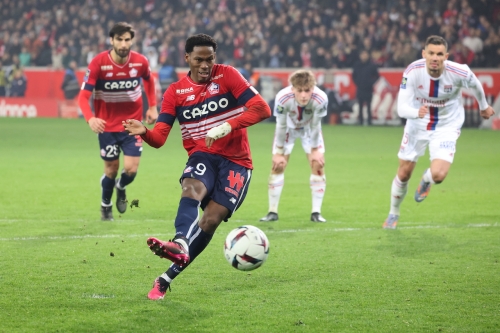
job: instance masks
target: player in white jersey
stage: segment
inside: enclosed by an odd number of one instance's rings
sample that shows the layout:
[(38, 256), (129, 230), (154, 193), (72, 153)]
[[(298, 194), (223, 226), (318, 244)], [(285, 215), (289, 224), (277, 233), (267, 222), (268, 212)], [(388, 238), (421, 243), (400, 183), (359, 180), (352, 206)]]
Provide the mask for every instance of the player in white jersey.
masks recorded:
[(326, 186), (326, 180), (324, 170), (324, 144), (321, 129), (321, 120), (327, 113), (328, 98), (326, 94), (316, 86), (314, 74), (308, 70), (298, 70), (290, 76), (290, 86), (283, 89), (276, 95), (274, 110), (274, 114), (276, 118), (276, 125), (275, 136), (272, 151), (272, 168), (268, 184), (269, 206), (268, 214), (259, 221), (278, 221), (278, 206), (284, 183), (284, 173), (296, 139), (300, 138), (311, 168), (310, 183), (312, 194), (312, 207), (311, 222), (327, 222), (320, 214)]
[(399, 159), (399, 167), (391, 189), (391, 203), (389, 215), (382, 228), (395, 229), (399, 220), (400, 206), (407, 192), (408, 183), (419, 157), (423, 155), (428, 145), (431, 163), (430, 167), (425, 171), (414, 196), (416, 202), (421, 202), (427, 197), (432, 184), (438, 184), (444, 181), (447, 175), (454, 158), (456, 142), (459, 136), (464, 120), (464, 109), (462, 103), (462, 88), (468, 88), (472, 90), (479, 105), (480, 115), (486, 120), (494, 114), (493, 108), (487, 103), (482, 85), (468, 66), (448, 61), (447, 43), (441, 36), (429, 36), (426, 41), (422, 55), (424, 59), (418, 60), (409, 65), (403, 75), (398, 98), (398, 112), (399, 116), (407, 119), (402, 141), (398, 155)]

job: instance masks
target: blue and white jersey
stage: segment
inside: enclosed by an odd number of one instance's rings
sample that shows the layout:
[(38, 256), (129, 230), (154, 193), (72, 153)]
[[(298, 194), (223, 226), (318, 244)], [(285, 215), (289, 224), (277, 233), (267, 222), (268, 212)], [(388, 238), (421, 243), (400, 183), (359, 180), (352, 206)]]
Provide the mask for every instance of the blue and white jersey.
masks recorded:
[[(443, 72), (439, 78), (434, 78), (430, 76), (427, 70), (425, 59), (420, 59), (409, 65), (404, 72), (398, 96), (398, 113), (400, 117), (407, 118), (411, 125), (424, 130), (435, 130), (444, 127), (448, 127), (460, 129), (464, 121), (464, 109), (462, 103), (462, 88), (468, 88), (472, 89), (479, 104), (480, 110), (484, 110), (488, 106), (481, 83), (467, 65), (460, 64), (450, 61), (444, 61), (444, 68)], [(429, 112), (424, 118), (418, 118), (418, 110), (423, 105), (429, 106)]]

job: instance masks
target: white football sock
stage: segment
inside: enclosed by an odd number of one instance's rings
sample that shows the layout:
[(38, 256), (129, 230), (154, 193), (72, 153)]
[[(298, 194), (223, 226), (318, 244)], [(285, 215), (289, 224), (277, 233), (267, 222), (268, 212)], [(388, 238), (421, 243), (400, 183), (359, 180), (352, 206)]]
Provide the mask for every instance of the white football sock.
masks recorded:
[(435, 184), (435, 182), (432, 177), (432, 174), (430, 168), (428, 168), (424, 174), (423, 176), (423, 180), (426, 182), (433, 184)]
[(280, 174), (271, 174), (269, 177), (268, 185), (269, 207), (269, 212), (278, 213), (278, 207), (280, 199), (284, 184), (284, 173)]
[(391, 199), (390, 214), (400, 215), (400, 206), (403, 201), (408, 190), (408, 182), (403, 182), (399, 179), (397, 174), (392, 183), (391, 192)]
[(185, 240), (181, 238), (178, 238), (174, 240), (174, 241), (182, 246), (183, 246), (183, 248), (187, 251), (189, 251), (189, 246)]
[(325, 192), (326, 188), (326, 179), (325, 175), (320, 176), (318, 175), (311, 174), (310, 179), (310, 186), (312, 194), (312, 213), (316, 212), (320, 213)]

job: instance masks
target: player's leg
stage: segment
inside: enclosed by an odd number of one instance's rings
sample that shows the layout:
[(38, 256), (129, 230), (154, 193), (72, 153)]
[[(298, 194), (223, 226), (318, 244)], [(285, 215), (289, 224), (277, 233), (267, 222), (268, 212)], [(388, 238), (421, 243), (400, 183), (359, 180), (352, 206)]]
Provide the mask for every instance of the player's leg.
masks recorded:
[(268, 214), (259, 220), (265, 222), (278, 221), (278, 208), (284, 184), (284, 180), (285, 178), (284, 173), (290, 157), (290, 155), (284, 155), (285, 161), (286, 159), (286, 164), (278, 166), (278, 167), (271, 171), (270, 175), (268, 179), (268, 199), (269, 201)]
[(227, 208), (211, 200), (205, 208), (202, 218), (196, 226), (188, 236), (189, 248), (189, 260), (186, 264), (181, 266), (175, 263), (170, 266), (167, 271), (157, 278), (154, 282), (152, 290), (148, 294), (148, 298), (153, 300), (162, 299), (169, 288), (172, 281), (190, 265), (196, 258), (209, 244), (218, 226), (225, 219), (229, 212)]
[(114, 133), (106, 132), (98, 134), (101, 156), (104, 162), (104, 173), (101, 179), (101, 220), (106, 221), (113, 221), (112, 206), (112, 202), (111, 202), (116, 178), (119, 167), (119, 161), (120, 149), (115, 138)]
[[(173, 279), (175, 278), (204, 250), (211, 240), (214, 233), (222, 221), (227, 221), (243, 202), (248, 190), (252, 174), (251, 170), (245, 168), (218, 156), (212, 158), (219, 161), (217, 177), (214, 182), (215, 186), (211, 188), (200, 204), (204, 211), (203, 215), (199, 222), (197, 221), (196, 225), (192, 224), (185, 237), (189, 243), (189, 251), (190, 261), (185, 265), (181, 266), (174, 263), (169, 268), (169, 269), (156, 280), (153, 289), (148, 296), (150, 299), (157, 299), (162, 298)], [(160, 295), (160, 297), (155, 298), (155, 295)]]
[[(192, 248), (190, 238), (194, 239), (198, 239), (198, 243), (203, 243), (206, 234), (199, 226), (199, 210), (201, 202), (207, 193), (207, 188), (201, 180), (190, 178), (183, 178), (181, 182), (182, 190), (181, 199), (179, 203), (178, 212), (175, 221), (176, 235), (173, 240), (163, 241), (153, 237), (148, 238), (147, 243), (153, 253), (163, 258), (170, 259), (173, 263), (169, 269), (154, 281), (152, 290), (148, 293), (148, 299), (157, 300), (163, 298), (173, 279), (187, 267), (197, 255), (197, 243)], [(192, 171), (188, 165), (184, 171), (183, 177)]]
[(149, 238), (147, 242), (151, 250), (157, 255), (163, 258), (169, 259), (180, 266), (187, 266), (190, 260), (189, 249), (189, 239), (190, 235), (198, 231), (199, 211), (200, 206), (203, 199), (208, 193), (205, 184), (200, 180), (192, 178), (182, 178), (182, 192), (177, 213), (175, 220), (176, 235), (172, 241), (165, 242), (153, 237)]
[(117, 195), (116, 204), (117, 209), (120, 213), (124, 213), (127, 209), (126, 186), (133, 182), (136, 177), (142, 152), (142, 140), (140, 136), (131, 136), (126, 133), (117, 133), (116, 135), (120, 137), (120, 142), (119, 142), (124, 154), (123, 168), (120, 177), (116, 179), (115, 186)]
[(408, 183), (418, 160), (425, 152), (428, 142), (427, 138), (423, 132), (413, 128), (408, 124), (405, 128), (400, 148), (398, 155), (399, 159), (399, 164), (396, 175), (392, 182), (391, 189), (390, 209), (389, 214), (383, 225), (383, 228), (388, 229), (395, 229), (399, 220), (400, 212), (400, 207), (408, 191)]
[[(287, 128), (286, 137), (283, 149), (286, 164), (277, 166), (273, 171), (272, 169), (268, 181), (268, 197), (269, 203), (267, 215), (260, 219), (260, 221), (265, 222), (277, 221), (279, 219), (278, 214), (278, 208), (284, 184), (285, 177), (284, 173), (290, 157), (290, 155), (293, 150), (295, 140), (297, 136), (294, 130)], [(273, 158), (276, 153), (276, 143), (274, 140), (273, 145), (273, 152), (272, 150)]]
[(456, 150), (456, 142), (460, 134), (460, 130), (452, 129), (448, 130), (437, 130), (432, 133), (429, 145), (429, 150), (431, 162), (430, 168), (425, 171), (422, 177), (414, 197), (417, 202), (422, 202), (429, 194), (432, 184), (440, 184), (446, 177), (453, 161)]
[(310, 188), (312, 196), (312, 207), (310, 220), (313, 222), (326, 222), (326, 219), (322, 217), (321, 212), (322, 205), (326, 189), (326, 177), (324, 169), (324, 163), (323, 165), (316, 160), (317, 158), (324, 159), (325, 148), (322, 133), (320, 133), (319, 144), (314, 153), (312, 153), (311, 139), (309, 133), (304, 133), (301, 138), (303, 148), (305, 152), (311, 169), (310, 180)]

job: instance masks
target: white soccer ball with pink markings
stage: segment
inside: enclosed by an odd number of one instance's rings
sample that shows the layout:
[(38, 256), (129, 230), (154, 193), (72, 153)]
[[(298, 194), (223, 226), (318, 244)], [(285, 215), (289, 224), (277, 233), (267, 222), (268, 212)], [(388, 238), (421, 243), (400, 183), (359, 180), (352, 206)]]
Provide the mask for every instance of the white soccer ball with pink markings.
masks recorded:
[(267, 259), (269, 251), (269, 242), (267, 237), (261, 229), (251, 225), (243, 225), (231, 231), (226, 238), (224, 246), (224, 255), (229, 264), (238, 270), (247, 271), (253, 270), (261, 266)]

